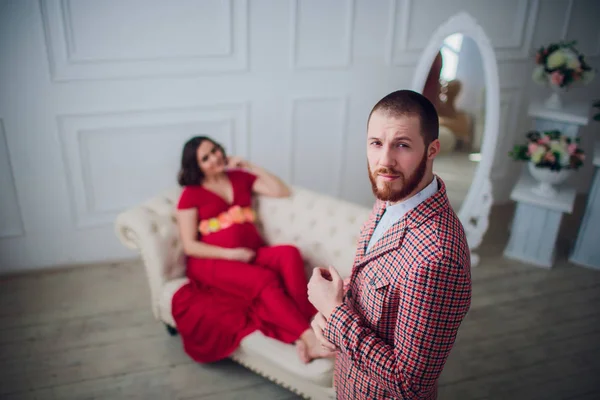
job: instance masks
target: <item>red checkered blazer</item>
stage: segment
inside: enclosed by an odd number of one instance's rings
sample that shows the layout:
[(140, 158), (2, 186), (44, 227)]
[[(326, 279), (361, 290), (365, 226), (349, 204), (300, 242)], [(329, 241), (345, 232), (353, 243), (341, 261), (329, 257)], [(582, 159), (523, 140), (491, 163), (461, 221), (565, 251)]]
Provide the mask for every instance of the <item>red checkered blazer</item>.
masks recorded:
[(338, 399), (435, 399), (437, 395), (437, 381), (453, 345), (460, 325), (470, 306), (471, 296), (470, 254), (462, 224), (450, 206), (443, 181), (438, 177), (439, 189), (435, 194), (410, 211), (386, 232), (369, 253), (365, 254), (368, 243), (385, 209), (385, 203), (377, 200), (370, 218), (363, 226), (348, 288), (343, 304), (335, 308), (324, 330), (325, 337), (339, 348), (336, 362), (335, 383)]

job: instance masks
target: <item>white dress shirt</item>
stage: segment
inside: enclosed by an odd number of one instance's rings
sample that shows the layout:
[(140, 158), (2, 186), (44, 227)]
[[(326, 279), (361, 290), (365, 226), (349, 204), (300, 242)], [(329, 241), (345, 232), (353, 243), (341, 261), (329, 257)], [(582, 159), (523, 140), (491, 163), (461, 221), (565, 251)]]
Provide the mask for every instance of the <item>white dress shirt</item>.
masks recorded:
[(438, 189), (438, 184), (435, 175), (431, 183), (413, 196), (403, 201), (390, 206), (388, 201), (386, 209), (375, 230), (371, 238), (367, 248), (367, 252), (371, 250), (371, 248), (384, 234), (391, 227), (403, 217), (408, 212), (436, 193)]

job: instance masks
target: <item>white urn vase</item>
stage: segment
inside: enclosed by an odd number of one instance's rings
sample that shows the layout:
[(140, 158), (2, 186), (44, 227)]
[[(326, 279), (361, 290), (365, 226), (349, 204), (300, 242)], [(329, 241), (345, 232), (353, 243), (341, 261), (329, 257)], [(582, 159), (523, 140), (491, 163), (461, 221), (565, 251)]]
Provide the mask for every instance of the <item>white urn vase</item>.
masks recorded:
[(559, 191), (555, 186), (562, 184), (566, 180), (570, 177), (572, 170), (563, 168), (559, 171), (552, 170), (548, 168), (538, 167), (530, 161), (528, 164), (529, 170), (534, 179), (538, 181), (538, 185), (532, 188), (532, 192), (540, 196), (547, 197), (553, 197), (557, 196)]
[(564, 104), (563, 95), (567, 92), (567, 88), (562, 88), (552, 85), (550, 85), (552, 92), (550, 96), (545, 100), (544, 105), (545, 107), (550, 109), (559, 110), (563, 108)]

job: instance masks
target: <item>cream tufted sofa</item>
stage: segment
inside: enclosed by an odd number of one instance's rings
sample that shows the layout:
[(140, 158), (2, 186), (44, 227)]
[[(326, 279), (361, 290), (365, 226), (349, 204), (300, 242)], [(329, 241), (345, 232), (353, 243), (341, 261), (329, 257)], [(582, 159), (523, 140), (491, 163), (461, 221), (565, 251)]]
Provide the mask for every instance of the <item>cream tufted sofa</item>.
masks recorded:
[[(257, 197), (255, 206), (258, 216), (259, 227), (269, 244), (292, 244), (298, 247), (305, 259), (307, 277), (313, 266), (320, 265), (334, 265), (344, 278), (350, 275), (359, 232), (362, 225), (368, 218), (371, 209), (293, 186), (291, 197), (280, 199)], [(151, 306), (156, 319), (167, 324), (170, 333), (174, 334), (176, 326), (171, 313), (171, 300), (175, 292), (186, 283), (184, 257), (174, 214), (180, 191), (178, 187), (166, 192), (119, 214), (116, 220), (116, 233), (123, 244), (141, 254), (151, 293)], [(332, 387), (333, 361), (321, 359), (304, 366), (298, 359), (294, 347), (266, 337), (259, 332), (255, 332), (244, 339), (231, 358), (244, 366), (306, 398), (315, 399), (332, 399), (336, 397)]]

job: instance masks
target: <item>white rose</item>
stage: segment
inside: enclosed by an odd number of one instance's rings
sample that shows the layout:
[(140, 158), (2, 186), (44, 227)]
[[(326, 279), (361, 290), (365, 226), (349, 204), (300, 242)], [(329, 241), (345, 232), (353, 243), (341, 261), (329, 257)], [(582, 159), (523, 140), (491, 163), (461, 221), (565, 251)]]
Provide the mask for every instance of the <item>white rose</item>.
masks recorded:
[(548, 68), (552, 69), (557, 68), (561, 66), (567, 62), (567, 58), (565, 55), (562, 50), (558, 49), (551, 53), (548, 57), (546, 61)]
[(567, 67), (574, 70), (580, 68), (581, 66), (581, 65), (580, 61), (576, 58), (570, 58), (567, 63)]
[(546, 151), (546, 150), (542, 145), (535, 150), (531, 156), (531, 162), (532, 160), (534, 164), (538, 164), (541, 160), (544, 155), (545, 155)]
[(570, 163), (570, 156), (567, 151), (562, 150), (560, 153), (559, 159), (561, 166), (565, 167), (569, 165)]
[(548, 82), (548, 78), (544, 70), (544, 66), (538, 66), (534, 68), (532, 75), (532, 79), (535, 83), (543, 85), (547, 83)]
[(557, 140), (553, 140), (550, 144), (550, 150), (552, 151), (561, 152), (565, 150), (565, 146), (562, 144)]

